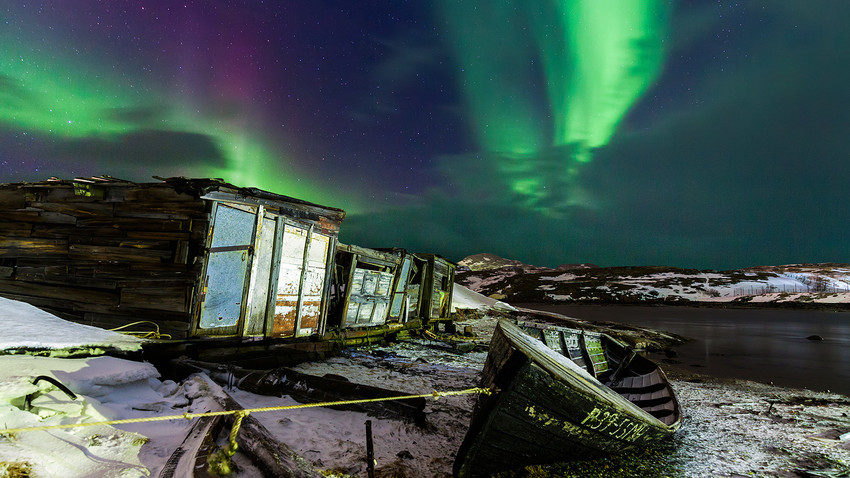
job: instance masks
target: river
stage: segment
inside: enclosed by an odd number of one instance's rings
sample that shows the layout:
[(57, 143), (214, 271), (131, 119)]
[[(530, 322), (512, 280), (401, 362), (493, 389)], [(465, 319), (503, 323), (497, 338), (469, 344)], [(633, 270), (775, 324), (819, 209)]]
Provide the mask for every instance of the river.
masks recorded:
[[(524, 307), (556, 312), (567, 316), (590, 321), (609, 321), (642, 326), (674, 333), (693, 340), (675, 348), (678, 355), (672, 359), (680, 363), (664, 365), (718, 377), (741, 378), (788, 387), (805, 388), (817, 391), (829, 391), (850, 395), (850, 312), (838, 312), (799, 310), (675, 307), (664, 307), (528, 304), (517, 304)], [(812, 335), (820, 336), (824, 340), (809, 340)]]

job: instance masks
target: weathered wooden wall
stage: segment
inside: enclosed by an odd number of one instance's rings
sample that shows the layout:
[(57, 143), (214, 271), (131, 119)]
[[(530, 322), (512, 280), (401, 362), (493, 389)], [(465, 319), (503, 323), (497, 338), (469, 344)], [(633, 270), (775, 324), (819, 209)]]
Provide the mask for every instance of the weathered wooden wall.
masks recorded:
[(139, 184), (110, 179), (93, 178), (81, 181), (49, 181), (34, 183), (0, 185), (0, 295), (33, 304), (65, 318), (109, 329), (139, 320), (155, 320), (164, 332), (181, 339), (187, 335), (192, 315), (193, 298), (203, 265), (203, 250), (209, 223), (208, 203), (189, 190), (180, 192), (170, 183)]

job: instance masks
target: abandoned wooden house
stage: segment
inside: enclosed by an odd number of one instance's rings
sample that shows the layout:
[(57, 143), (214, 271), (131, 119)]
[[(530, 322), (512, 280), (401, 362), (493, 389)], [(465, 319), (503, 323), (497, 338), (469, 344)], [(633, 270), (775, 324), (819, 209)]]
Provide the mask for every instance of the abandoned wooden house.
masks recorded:
[(343, 211), (256, 189), (239, 187), (214, 179), (167, 178), (155, 183), (136, 183), (108, 177), (96, 177), (0, 185), (0, 295), (33, 304), (68, 319), (109, 329), (140, 320), (150, 320), (175, 339), (190, 337), (301, 337), (325, 332), (334, 255)]
[(436, 254), (415, 253), (415, 257), (420, 263), (420, 268), (422, 272), (419, 305), (419, 317), (426, 323), (450, 318), (456, 264)]
[(437, 255), (431, 254), (410, 253), (401, 248), (383, 249), (370, 249), (358, 246), (338, 244), (336, 256), (334, 282), (332, 289), (332, 310), (329, 324), (343, 328), (357, 328), (390, 324), (408, 324), (412, 327), (426, 326), (432, 320), (449, 319), (455, 264)]
[(334, 278), (332, 283), (330, 325), (342, 328), (352, 328), (384, 325), (387, 321), (401, 259), (399, 255), (375, 250), (353, 245), (339, 244), (337, 245)]
[(423, 324), (450, 318), (456, 264), (436, 254), (420, 253), (410, 253), (403, 249), (393, 248), (377, 250), (396, 254), (402, 258), (394, 288), (394, 295), (389, 314), (389, 320), (397, 320), (403, 322), (418, 320)]

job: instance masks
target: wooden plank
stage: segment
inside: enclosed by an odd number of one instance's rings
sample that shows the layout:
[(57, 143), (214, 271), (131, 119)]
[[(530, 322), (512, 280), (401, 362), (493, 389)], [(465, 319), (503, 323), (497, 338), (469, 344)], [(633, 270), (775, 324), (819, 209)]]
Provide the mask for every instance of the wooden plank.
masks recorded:
[(5, 186), (0, 188), (0, 209), (9, 210), (22, 209), (26, 207), (25, 202), (25, 193), (18, 186)]
[(123, 306), (162, 310), (166, 310), (180, 312), (188, 312), (190, 290), (185, 287), (157, 287), (155, 288), (126, 288), (121, 290), (120, 295), (120, 305)]
[(586, 448), (579, 442), (566, 439), (563, 435), (554, 434), (545, 429), (532, 426), (526, 421), (507, 413), (501, 413), (489, 431), (487, 443), (481, 443), (486, 447), (496, 448), (500, 451), (511, 451), (515, 455), (521, 455), (530, 460), (521, 462), (527, 464), (563, 461), (568, 457), (581, 457), (585, 454), (589, 457), (601, 454), (599, 450)]
[(24, 294), (19, 294), (6, 291), (2, 285), (3, 280), (0, 280), (0, 297), (27, 303), (43, 309), (52, 309), (69, 311), (73, 310), (74, 305), (72, 301), (68, 300), (52, 298), (40, 297)]
[(144, 250), (151, 250), (168, 252), (170, 254), (174, 254), (175, 245), (173, 241), (134, 239), (129, 239), (125, 237), (95, 236), (83, 235), (75, 235), (69, 238), (69, 245), (73, 246), (77, 245), (115, 247)]
[(131, 216), (136, 214), (145, 213), (168, 214), (192, 217), (205, 214), (207, 209), (206, 205), (204, 201), (190, 202), (175, 202), (153, 201), (145, 202), (128, 202), (116, 203), (115, 208), (117, 214), (125, 216)]
[(65, 257), (42, 257), (39, 256), (35, 257), (22, 257), (14, 259), (16, 267), (44, 267), (48, 265), (53, 266), (70, 266), (73, 261), (71, 261)]
[(19, 237), (29, 237), (33, 229), (33, 224), (29, 223), (13, 222), (0, 222), (0, 234), (8, 237), (12, 236)]
[(191, 239), (191, 233), (187, 231), (185, 232), (147, 231), (127, 231), (125, 236), (129, 239), (157, 240), (178, 241), (187, 241)]
[(174, 257), (174, 262), (180, 264), (188, 264), (190, 257), (190, 246), (191, 242), (188, 240), (180, 240), (182, 241), (177, 241), (175, 254)]
[(111, 217), (113, 214), (114, 203), (99, 202), (32, 202), (27, 205), (31, 208), (35, 208), (44, 211), (63, 214), (81, 218), (96, 217)]
[(189, 230), (191, 231), (191, 239), (194, 241), (198, 241), (205, 242), (209, 231), (209, 227), (210, 223), (208, 215), (203, 219), (193, 219), (190, 224)]
[(107, 279), (119, 280), (129, 276), (131, 268), (129, 264), (123, 263), (113, 263), (93, 261), (73, 260), (64, 265), (69, 268), (74, 276), (79, 277), (83, 277)]
[(71, 244), (68, 248), (68, 253), (70, 258), (75, 258), (104, 261), (131, 262), (158, 263), (169, 260), (172, 256), (172, 251), (166, 251), (151, 249), (143, 249), (132, 247), (121, 247), (77, 244)]
[(119, 297), (117, 293), (76, 287), (66, 287), (16, 280), (0, 279), (0, 291), (5, 293), (39, 297), (50, 299), (56, 299), (67, 300), (75, 303), (88, 304), (88, 303), (115, 306), (119, 305)]
[(17, 275), (30, 275), (36, 277), (58, 276), (59, 277), (71, 275), (70, 269), (68, 265), (55, 264), (51, 261), (44, 261), (43, 265), (19, 265), (16, 269)]
[(15, 279), (34, 283), (45, 284), (64, 285), (80, 287), (113, 290), (117, 288), (117, 281), (108, 279), (80, 277), (75, 276), (72, 270), (67, 266), (47, 266), (43, 267), (18, 267), (15, 272)]
[(197, 281), (197, 276), (188, 275), (169, 277), (171, 276), (157, 277), (138, 277), (134, 275), (130, 275), (123, 277), (118, 280), (118, 287), (123, 288), (138, 288), (142, 289), (149, 288), (180, 288), (184, 289), (194, 287)]
[(0, 236), (0, 257), (17, 257), (55, 255), (63, 255), (68, 253), (68, 244), (67, 240), (55, 239), (29, 238), (6, 237)]
[(3, 218), (8, 221), (12, 221), (30, 223), (74, 224), (78, 221), (74, 216), (58, 213), (34, 210), (22, 209), (24, 210), (4, 211)]
[(61, 185), (57, 184), (51, 187), (43, 188), (33, 188), (27, 187), (28, 193), (28, 200), (31, 202), (45, 202), (56, 203), (63, 202), (92, 203), (101, 200), (92, 196), (85, 196), (77, 193), (72, 184), (65, 184)]
[(186, 220), (167, 219), (155, 220), (148, 218), (120, 217), (113, 217), (111, 218), (101, 218), (81, 219), (76, 222), (77, 226), (82, 228), (86, 228), (99, 226), (104, 227), (112, 227), (127, 231), (159, 231), (170, 232), (191, 231), (192, 220)]
[(199, 275), (203, 261), (198, 257), (196, 263), (187, 265), (168, 262), (158, 263), (145, 263), (139, 262), (131, 264), (131, 269), (134, 273), (145, 274), (149, 277), (171, 277), (175, 274), (183, 275), (188, 274), (192, 274)]
[(36, 237), (59, 239), (78, 237), (124, 237), (124, 232), (112, 227), (106, 227), (84, 228), (78, 227), (74, 224), (33, 224), (31, 236)]
[(200, 470), (196, 470), (196, 463), (201, 455), (208, 455), (208, 449), (223, 426), (224, 416), (205, 416), (197, 419), (192, 425), (188, 433), (179, 446), (172, 453), (159, 473), (158, 478), (164, 478), (197, 477), (196, 471), (204, 470), (203, 465)]
[[(67, 265), (73, 269), (73, 274), (80, 277), (91, 277), (115, 279), (121, 281), (119, 287), (130, 287), (161, 280), (170, 281), (184, 281), (188, 283), (195, 283), (199, 274), (194, 266), (190, 266), (168, 263), (139, 263), (117, 262), (102, 262), (91, 260), (85, 260), (63, 261), (63, 265)], [(36, 267), (44, 266), (44, 262), (34, 262), (28, 259), (26, 263), (19, 261), (19, 266), (25, 265)]]
[(152, 218), (157, 219), (190, 219), (196, 217), (203, 216), (206, 211), (206, 207), (202, 202), (166, 203), (154, 203), (124, 202), (115, 204), (115, 216), (120, 217)]
[(125, 189), (122, 200), (130, 202), (136, 201), (157, 202), (204, 202), (188, 192), (179, 192), (169, 185), (166, 184), (158, 185), (145, 184), (138, 187)]

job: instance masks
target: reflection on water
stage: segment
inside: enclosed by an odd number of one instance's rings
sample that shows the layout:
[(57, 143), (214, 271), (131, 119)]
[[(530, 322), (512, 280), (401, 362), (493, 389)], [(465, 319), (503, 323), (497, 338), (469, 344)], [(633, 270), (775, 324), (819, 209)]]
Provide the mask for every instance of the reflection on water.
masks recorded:
[[(578, 305), (552, 305), (532, 304), (525, 307), (557, 312), (568, 316), (591, 321), (610, 321), (643, 326), (674, 333), (694, 340), (677, 348), (679, 367), (714, 376), (750, 379), (782, 386), (804, 388), (821, 391), (827, 390), (850, 395), (850, 312), (835, 312), (796, 310), (768, 310), (674, 307), (607, 306)], [(808, 340), (813, 334), (823, 337), (823, 341)]]

